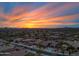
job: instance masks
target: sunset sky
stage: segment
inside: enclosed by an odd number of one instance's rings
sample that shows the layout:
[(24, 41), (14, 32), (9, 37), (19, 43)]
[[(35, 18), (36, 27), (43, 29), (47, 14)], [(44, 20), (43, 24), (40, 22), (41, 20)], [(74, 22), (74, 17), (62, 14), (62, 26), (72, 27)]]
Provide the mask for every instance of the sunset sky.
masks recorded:
[(69, 1), (69, 3), (59, 2), (60, 3), (54, 2), (47, 2), (49, 3), (45, 2), (15, 2), (17, 3), (13, 2), (15, 3), (11, 2), (6, 2), (8, 3), (4, 2), (1, 2), (0, 5), (0, 27), (11, 27), (15, 28), (13, 27), (20, 28), (56, 28), (71, 27), (75, 28), (79, 27), (79, 3), (77, 2), (70, 3)]

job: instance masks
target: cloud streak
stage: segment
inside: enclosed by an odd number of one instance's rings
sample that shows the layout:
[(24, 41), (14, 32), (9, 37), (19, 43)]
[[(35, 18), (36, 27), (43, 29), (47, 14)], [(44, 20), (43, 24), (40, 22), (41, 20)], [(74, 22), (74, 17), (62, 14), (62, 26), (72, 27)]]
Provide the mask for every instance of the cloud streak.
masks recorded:
[[(44, 5), (39, 7), (40, 8), (35, 8), (35, 7), (29, 4), (30, 5), (24, 5), (20, 6), (22, 5), (17, 6), (17, 5), (12, 8), (11, 7), (11, 12), (8, 13), (8, 14), (3, 11), (4, 10), (4, 6), (2, 7), (0, 7), (0, 26), (8, 27), (12, 27), (27, 28), (55, 28), (59, 26), (65, 25), (69, 26), (74, 25), (79, 25), (79, 23), (77, 22), (79, 18), (79, 13), (72, 14), (72, 12), (70, 15), (70, 13), (67, 15), (60, 15), (64, 13), (61, 13), (66, 11), (70, 12), (67, 10), (71, 10), (76, 7), (79, 8), (79, 3), (61, 3), (63, 4), (59, 3), (53, 3), (55, 4), (51, 3), (48, 3)], [(77, 19), (76, 22), (73, 22), (73, 20), (74, 20)]]

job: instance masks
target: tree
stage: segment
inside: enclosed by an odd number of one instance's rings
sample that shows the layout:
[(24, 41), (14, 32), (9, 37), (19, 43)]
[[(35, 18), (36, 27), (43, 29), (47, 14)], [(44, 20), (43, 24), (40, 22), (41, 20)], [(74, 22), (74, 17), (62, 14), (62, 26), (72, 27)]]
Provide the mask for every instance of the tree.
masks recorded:
[(73, 46), (69, 46), (67, 49), (67, 51), (69, 52), (69, 56), (70, 55), (75, 52), (77, 51)]
[(63, 56), (68, 46), (71, 46), (67, 43), (62, 41), (63, 42), (59, 42), (56, 46), (57, 49), (62, 51), (60, 52), (63, 53)]
[(24, 55), (26, 56), (35, 56), (35, 54), (30, 52), (29, 52)]

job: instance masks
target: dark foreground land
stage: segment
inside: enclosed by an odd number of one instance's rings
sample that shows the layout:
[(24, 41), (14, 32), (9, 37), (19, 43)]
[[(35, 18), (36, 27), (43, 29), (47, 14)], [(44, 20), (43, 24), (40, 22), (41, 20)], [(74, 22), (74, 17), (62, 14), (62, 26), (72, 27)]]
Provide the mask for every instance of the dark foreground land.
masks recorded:
[(45, 55), (52, 56), (67, 56), (65, 55), (69, 56), (67, 55), (75, 56), (79, 56), (79, 28), (63, 28), (47, 29), (33, 29), (17, 28), (0, 28), (0, 56), (47, 56)]

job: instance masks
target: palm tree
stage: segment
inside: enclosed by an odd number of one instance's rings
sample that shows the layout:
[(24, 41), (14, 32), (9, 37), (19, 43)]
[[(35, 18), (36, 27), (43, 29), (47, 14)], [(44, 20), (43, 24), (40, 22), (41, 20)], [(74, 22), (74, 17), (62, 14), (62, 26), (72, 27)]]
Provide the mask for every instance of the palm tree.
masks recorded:
[(38, 49), (38, 51), (36, 51), (36, 52), (39, 57), (41, 55), (41, 51), (43, 48), (42, 44), (41, 46), (42, 41), (40, 41), (40, 38), (37, 45)]

